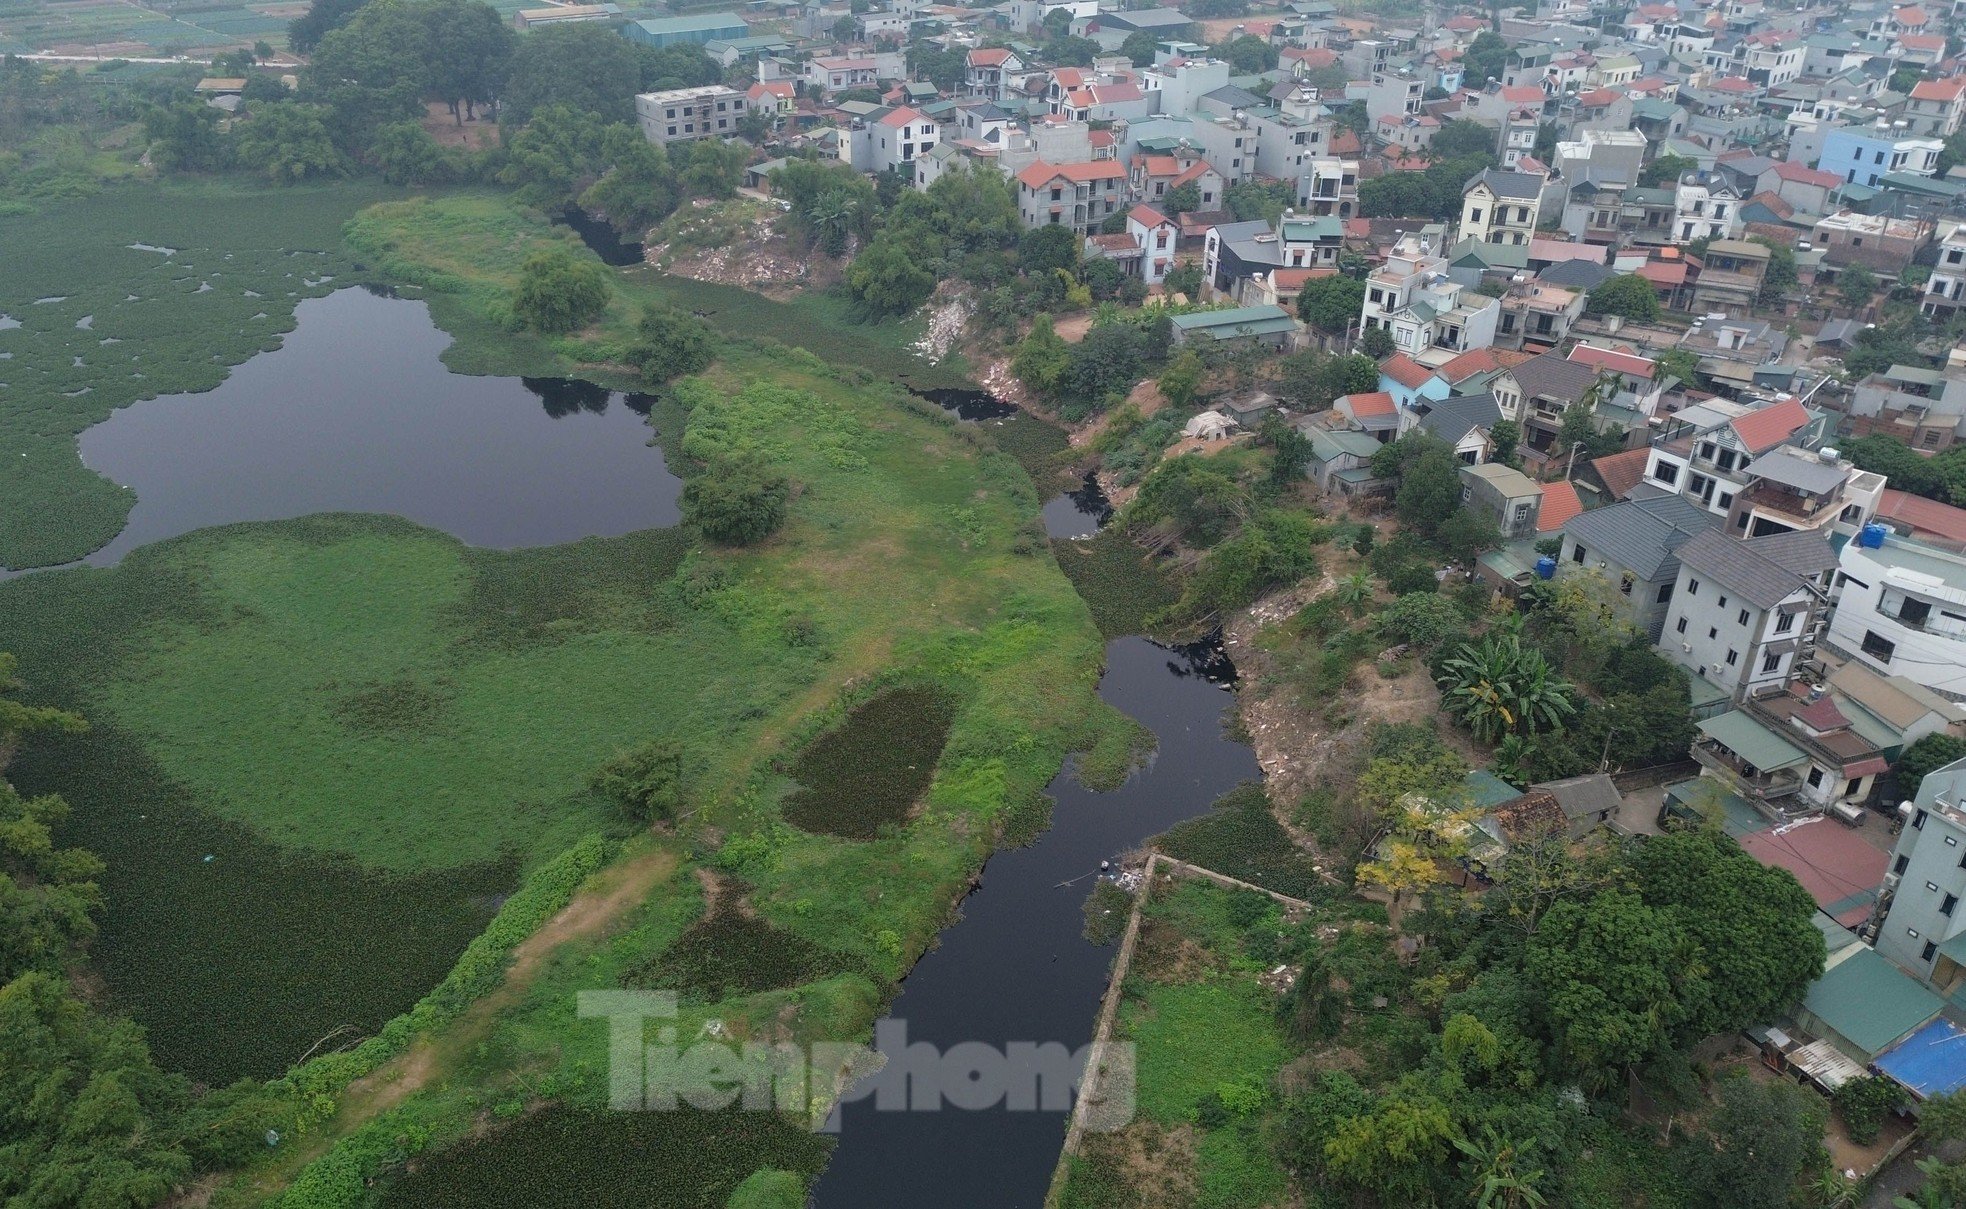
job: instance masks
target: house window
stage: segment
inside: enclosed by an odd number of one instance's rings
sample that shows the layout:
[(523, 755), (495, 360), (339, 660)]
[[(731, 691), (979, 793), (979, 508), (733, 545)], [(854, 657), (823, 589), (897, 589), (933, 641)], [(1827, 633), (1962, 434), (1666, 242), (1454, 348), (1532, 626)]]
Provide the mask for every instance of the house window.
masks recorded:
[(1813, 788), (1820, 787), (1823, 781), (1824, 774), (1819, 767), (1811, 766), (1807, 779), (1808, 785)]
[(1676, 632), (1682, 634), (1686, 633), (1688, 626), (1688, 618), (1681, 617), (1676, 624)]
[(1728, 597), (1723, 594), (1717, 599), (1716, 608), (1721, 609), (1725, 609), (1728, 604)]
[[(1909, 859), (1908, 855), (1898, 855), (1895, 861), (1892, 872), (1900, 876), (1908, 867)], [(1966, 867), (1966, 858), (1962, 858), (1962, 867)]]
[(1689, 596), (1696, 596), (1701, 582), (1696, 579), (1689, 577), (1687, 591)]
[(1674, 587), (1673, 583), (1669, 583), (1662, 584), (1657, 593), (1655, 599), (1655, 603), (1665, 603), (1669, 601), (1673, 595)]
[(1945, 894), (1939, 909), (1941, 914), (1950, 917), (1958, 905), (1958, 896), (1951, 894)]
[(1765, 674), (1771, 674), (1777, 671), (1780, 665), (1781, 657), (1780, 653), (1770, 652), (1764, 656), (1761, 671)]
[(1861, 652), (1883, 664), (1889, 664), (1895, 651), (1895, 643), (1867, 630), (1861, 645)]
[(1911, 825), (1916, 830), (1921, 830), (1928, 816), (1926, 810), (1920, 809), (1915, 812)]
[(1737, 650), (1729, 649), (1726, 654), (1725, 663), (1731, 667), (1737, 665), (1739, 656)]
[(1737, 615), (1737, 622), (1740, 626), (1745, 627), (1749, 625), (1750, 615), (1748, 610), (1742, 608)]
[(1654, 467), (1653, 476), (1656, 481), (1667, 484), (1675, 484), (1679, 468), (1676, 465), (1661, 461)]
[(1923, 946), (1921, 951), (1920, 960), (1924, 962), (1931, 962), (1936, 954), (1937, 947), (1935, 942), (1927, 941)]
[(1470, 224), (1479, 223), (1483, 220), (1483, 208), (1472, 208), (1469, 212), (1469, 220)]
[(1794, 628), (1798, 614), (1793, 612), (1779, 614), (1775, 628), (1775, 633), (1788, 633)]

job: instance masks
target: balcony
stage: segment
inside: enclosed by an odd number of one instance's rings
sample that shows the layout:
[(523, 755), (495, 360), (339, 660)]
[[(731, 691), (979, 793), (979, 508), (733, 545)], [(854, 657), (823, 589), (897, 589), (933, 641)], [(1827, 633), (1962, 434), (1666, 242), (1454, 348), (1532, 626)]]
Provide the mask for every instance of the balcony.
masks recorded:
[(1737, 794), (1753, 801), (1766, 802), (1796, 794), (1801, 789), (1802, 781), (1795, 773), (1784, 770), (1767, 772), (1745, 763), (1709, 738), (1702, 737), (1692, 744), (1691, 753), (1696, 762), (1722, 779)]
[(1827, 509), (1836, 508), (1836, 501), (1806, 495), (1766, 482), (1760, 482), (1741, 495), (1749, 507), (1779, 514), (1803, 521), (1813, 521)]

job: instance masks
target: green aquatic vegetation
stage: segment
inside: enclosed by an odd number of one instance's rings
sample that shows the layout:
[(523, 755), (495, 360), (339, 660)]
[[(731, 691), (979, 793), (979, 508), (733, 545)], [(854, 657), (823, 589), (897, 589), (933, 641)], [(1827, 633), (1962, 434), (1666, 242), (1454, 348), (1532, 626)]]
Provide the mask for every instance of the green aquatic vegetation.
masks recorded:
[(803, 750), (788, 772), (800, 787), (786, 799), (782, 811), (787, 821), (803, 830), (857, 839), (872, 839), (884, 827), (903, 823), (932, 780), (955, 715), (954, 701), (934, 687), (894, 687), (853, 708), (838, 728), (820, 736)]
[(421, 1160), (411, 1172), (392, 1182), (380, 1200), (384, 1208), (473, 1209), (488, 1205), (524, 1205), (532, 1209), (638, 1209), (655, 1204), (668, 1209), (720, 1209), (753, 1172), (765, 1167), (815, 1176), (829, 1154), (834, 1141), (768, 1112), (726, 1111), (706, 1112), (684, 1107), (674, 1111), (604, 1112), (546, 1110)]
[(1109, 638), (1148, 632), (1150, 619), (1170, 608), (1181, 598), (1176, 574), (1128, 537), (1123, 525), (1113, 524), (1089, 539), (1053, 541), (1052, 545), (1059, 566), (1085, 600), (1102, 634)]
[(1248, 782), (1220, 798), (1208, 814), (1177, 825), (1154, 840), (1156, 848), (1171, 857), (1220, 872), (1291, 897), (1311, 900), (1324, 886), (1308, 854), (1297, 845), (1271, 812), (1266, 790), (1260, 782)]
[(732, 996), (795, 986), (841, 968), (840, 959), (811, 942), (759, 919), (726, 898), (712, 912), (688, 928), (669, 947), (654, 958), (629, 971), (624, 981), (630, 986), (672, 991), (710, 1003)]
[(0, 567), (38, 567), (74, 560), (107, 543), (120, 530), (133, 503), (132, 493), (85, 468), (76, 455), (75, 436), (124, 405), (161, 395), (210, 390), (233, 366), (274, 347), (292, 327), (297, 302), (348, 284), (358, 269), (341, 249), (340, 229), (359, 209), (394, 192), (368, 183), (274, 190), (220, 182), (185, 186), (119, 187), (37, 213), (0, 213), (0, 246), (6, 249), (0, 300), (0, 319)]

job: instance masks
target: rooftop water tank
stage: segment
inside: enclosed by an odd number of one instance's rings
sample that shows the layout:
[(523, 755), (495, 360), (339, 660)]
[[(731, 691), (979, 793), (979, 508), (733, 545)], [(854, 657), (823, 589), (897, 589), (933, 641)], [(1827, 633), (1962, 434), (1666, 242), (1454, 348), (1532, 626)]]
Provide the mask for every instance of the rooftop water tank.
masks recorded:
[(1535, 573), (1538, 579), (1549, 580), (1553, 579), (1557, 564), (1556, 558), (1549, 556), (1542, 556), (1535, 562)]
[(1858, 543), (1861, 548), (1872, 549), (1880, 549), (1883, 545), (1889, 530), (1887, 526), (1880, 523), (1872, 522), (1863, 526), (1858, 537)]

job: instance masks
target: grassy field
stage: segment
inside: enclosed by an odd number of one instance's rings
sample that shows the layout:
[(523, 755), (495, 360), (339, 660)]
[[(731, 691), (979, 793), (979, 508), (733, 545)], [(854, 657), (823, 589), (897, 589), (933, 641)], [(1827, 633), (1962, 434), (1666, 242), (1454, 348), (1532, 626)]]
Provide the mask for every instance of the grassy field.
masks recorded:
[(0, 246), (6, 249), (0, 280), (0, 567), (38, 567), (74, 560), (107, 543), (121, 527), (132, 504), (131, 493), (81, 466), (74, 436), (131, 402), (166, 394), (212, 389), (233, 366), (280, 343), (300, 299), (324, 294), (355, 271), (341, 248), (341, 228), (358, 210), (395, 192), (369, 183), (275, 190), (221, 181), (209, 184), (122, 187), (27, 214), (0, 215)]
[[(1026, 817), (1070, 749), (1126, 749), (1133, 729), (1095, 697), (1103, 644), (1085, 606), (1031, 531), (1039, 499), (1017, 461), (889, 380), (908, 358), (906, 329), (853, 326), (831, 303), (730, 305), (722, 292), (699, 306), (732, 341), (704, 378), (679, 384), (651, 417), (678, 467), (741, 446), (797, 484), (788, 527), (759, 548), (723, 551), (662, 531), (535, 551), (481, 552), (398, 519), (340, 515), (209, 530), (139, 550), (116, 568), (29, 576), (0, 584), (0, 604), (33, 694), (84, 710), (98, 725), (89, 735), (45, 745), (15, 768), (24, 789), (60, 789), (78, 803), (75, 837), (105, 853), (112, 912), (98, 955), (111, 1000), (147, 1025), (167, 1062), (211, 1078), (278, 1071), (325, 1037), (325, 1051), (370, 1038), (296, 1072), (315, 1120), (299, 1144), (216, 1192), (214, 1203), (363, 1204), (397, 1180), (400, 1203), (534, 1203), (541, 1153), (614, 1155), (625, 1143), (697, 1161), (654, 1164), (638, 1195), (657, 1204), (717, 1206), (752, 1169), (815, 1170), (824, 1147), (765, 1121), (713, 1156), (686, 1117), (592, 1114), (606, 1096), (606, 1029), (573, 1014), (578, 990), (669, 982), (686, 992), (681, 1031), (715, 1020), (734, 1038), (846, 1040), (861, 1036), (1004, 830)], [(349, 249), (317, 257), (428, 287), (457, 369), (624, 380), (618, 357), (645, 303), (689, 299), (690, 285), (637, 271), (624, 274), (606, 321), (574, 337), (546, 341), (507, 332), (502, 300), (527, 250), (566, 235), (484, 193), (370, 209), (352, 225)], [(527, 974), (472, 1011), (470, 1002), (498, 985), (507, 950), (554, 912), (624, 828), (586, 788), (588, 774), (615, 751), (657, 735), (684, 743), (687, 811), (677, 837), (655, 853), (676, 867), (529, 960)], [(889, 778), (912, 807), (868, 838), (812, 833), (787, 822), (786, 803), (805, 771), (828, 764), (855, 708), (899, 689), (932, 692), (947, 716)], [(412, 1088), (383, 1105), (350, 1080), (427, 1041)], [(619, 869), (652, 856), (637, 839)]]
[(1191, 1209), (1249, 1209), (1296, 1204), (1288, 1173), (1275, 1155), (1272, 1119), (1278, 1075), (1294, 1052), (1277, 1021), (1277, 994), (1259, 982), (1273, 954), (1255, 951), (1284, 927), (1282, 909), (1265, 896), (1191, 879), (1160, 884), (1148, 903), (1114, 1035), (1135, 1045), (1137, 1119), (1122, 1132), (1088, 1135), (1085, 1150), (1067, 1161), (1069, 1176), (1060, 1198), (1061, 1209), (1115, 1209), (1152, 1206)]
[(264, 41), (283, 49), (293, 6), (283, 0), (252, 4), (236, 0), (188, 0), (145, 7), (105, 0), (7, 0), (0, 4), (0, 54), (39, 52), (99, 56), (104, 59), (185, 56), (208, 59), (212, 54)]

